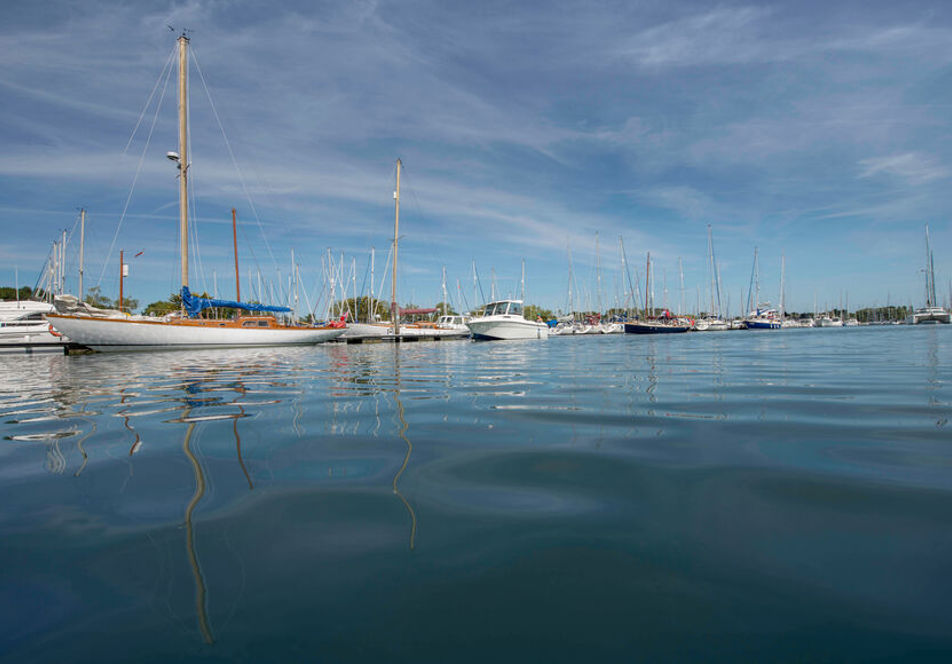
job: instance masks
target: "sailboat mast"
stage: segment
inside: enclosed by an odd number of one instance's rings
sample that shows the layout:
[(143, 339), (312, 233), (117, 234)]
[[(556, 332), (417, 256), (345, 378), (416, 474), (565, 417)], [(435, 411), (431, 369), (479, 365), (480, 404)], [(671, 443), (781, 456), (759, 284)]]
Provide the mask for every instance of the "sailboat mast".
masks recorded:
[(784, 317), (785, 313), (785, 295), (784, 291), (785, 263), (785, 256), (782, 252), (781, 261), (781, 270), (780, 293), (780, 315), (781, 321)]
[(66, 266), (66, 254), (67, 234), (64, 228), (62, 232), (61, 257), (60, 282), (59, 290), (61, 294), (65, 292)]
[(679, 299), (679, 309), (678, 314), (679, 316), (683, 315), (684, 311), (684, 277), (682, 261), (681, 257), (679, 255), (678, 259), (679, 273), (680, 284)]
[(178, 104), (179, 126), (179, 160), (180, 180), (179, 197), (181, 278), (182, 286), (187, 287), (189, 283), (188, 256), (188, 201), (187, 176), (188, 166), (187, 143), (187, 50), (189, 39), (184, 33), (178, 38), (179, 56), (179, 76), (178, 85), (179, 91)]
[(715, 316), (719, 316), (719, 311), (715, 311), (715, 267), (713, 255), (712, 232), (712, 228), (710, 224), (708, 224), (708, 237), (709, 253), (710, 275), (710, 315)]
[(521, 266), (521, 298), (525, 305), (525, 259), (523, 259)]
[(240, 293), (239, 266), (238, 258), (237, 237), (236, 214), (236, 209), (232, 208), (233, 234), (234, 255), (235, 263), (236, 296), (236, 302), (241, 302)]
[(442, 280), (441, 284), (443, 307), (443, 316), (447, 315), (448, 295), (446, 285), (446, 268), (444, 264), (442, 267)]
[(931, 307), (936, 306), (936, 301), (934, 282), (934, 275), (933, 260), (930, 243), (928, 223), (925, 227), (926, 253), (926, 306)]
[(599, 235), (597, 230), (595, 233), (595, 245), (596, 289), (597, 287), (596, 297), (598, 313), (602, 314), (602, 301), (600, 263), (599, 240)]
[(395, 205), (395, 219), (393, 249), (392, 280), (391, 297), (391, 316), (394, 329), (394, 336), (399, 335), (399, 311), (396, 298), (397, 270), (398, 242), (399, 220), (400, 175), (402, 163), (398, 157), (396, 164), (396, 188), (394, 193)]
[(78, 291), (79, 300), (83, 302), (84, 286), (83, 280), (84, 274), (84, 251), (85, 221), (86, 211), (84, 207), (81, 211), (80, 234), (79, 261), (79, 276)]
[(645, 304), (645, 318), (647, 319), (649, 315), (649, 304), (650, 282), (650, 252), (647, 252), (646, 265), (646, 281)]

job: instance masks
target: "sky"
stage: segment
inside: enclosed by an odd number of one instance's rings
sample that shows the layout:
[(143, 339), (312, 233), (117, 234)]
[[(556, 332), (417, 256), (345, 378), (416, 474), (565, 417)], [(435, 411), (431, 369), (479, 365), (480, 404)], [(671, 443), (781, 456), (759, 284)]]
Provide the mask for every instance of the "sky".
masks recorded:
[(360, 295), (369, 292), (370, 255), (374, 253), (374, 291), (391, 292), (384, 274), (393, 238), (395, 162), (402, 160), (397, 291), (399, 303), (432, 306), (442, 299), (443, 267), (450, 301), (463, 308), (496, 295), (521, 297), (524, 263), (526, 301), (555, 310), (624, 306), (632, 279), (643, 293), (646, 252), (652, 256), (655, 303), (691, 310), (709, 301), (708, 225), (712, 233), (723, 304), (736, 314), (745, 302), (757, 250), (761, 299), (779, 304), (782, 275), (787, 310), (924, 303), (925, 225), (929, 224), (940, 302), (952, 291), (952, 135), (952, 4), (945, 2), (700, 2), (674, 1), (495, 2), (397, 1), (297, 2), (56, 2), (0, 5), (0, 285), (35, 285), (54, 241), (67, 231), (67, 291), (78, 289), (78, 209), (86, 208), (85, 285), (117, 296), (120, 248), (131, 266), (124, 291), (144, 305), (179, 289), (177, 170), (164, 155), (177, 149), (175, 83), (165, 76), (177, 35), (188, 29), (193, 64), (189, 74), (193, 213), (190, 287), (235, 297), (231, 209), (237, 208), (242, 296), (286, 300), (293, 251), (299, 274), (299, 309), (327, 306), (330, 273)]

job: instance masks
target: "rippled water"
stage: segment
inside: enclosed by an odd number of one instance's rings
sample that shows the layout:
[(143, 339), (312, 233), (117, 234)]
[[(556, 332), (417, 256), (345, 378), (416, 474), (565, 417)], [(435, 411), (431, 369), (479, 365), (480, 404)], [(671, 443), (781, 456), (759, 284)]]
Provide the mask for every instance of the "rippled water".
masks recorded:
[(245, 351), (0, 358), (0, 659), (13, 662), (346, 661), (786, 661), (947, 660), (952, 654), (952, 524), (951, 329), (903, 327), (677, 335), (556, 338), (543, 342), (449, 342)]

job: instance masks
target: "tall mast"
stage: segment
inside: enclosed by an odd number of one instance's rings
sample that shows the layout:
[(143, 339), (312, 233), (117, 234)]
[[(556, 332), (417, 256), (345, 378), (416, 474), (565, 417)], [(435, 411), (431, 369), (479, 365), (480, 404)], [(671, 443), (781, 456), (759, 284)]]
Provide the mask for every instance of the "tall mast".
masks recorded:
[(758, 253), (758, 249), (759, 248), (755, 247), (754, 258), (754, 272), (755, 276), (756, 298), (755, 306), (759, 309), (760, 303), (760, 291), (759, 272)]
[(710, 315), (717, 317), (720, 312), (715, 310), (715, 267), (713, 255), (712, 232), (712, 227), (708, 223), (709, 266), (710, 268)]
[(79, 272), (78, 295), (80, 301), (83, 301), (84, 287), (83, 279), (84, 275), (84, 243), (86, 210), (83, 208), (81, 211), (80, 246), (79, 251)]
[(650, 252), (647, 252), (646, 265), (646, 281), (645, 304), (645, 314), (646, 320), (649, 316), (649, 304), (650, 282)]
[(442, 288), (443, 314), (441, 315), (447, 315), (447, 301), (448, 297), (446, 285), (446, 268), (444, 264), (442, 267), (442, 279), (441, 288)]
[(599, 236), (598, 231), (595, 231), (595, 238), (596, 284), (597, 292), (596, 290), (597, 313), (601, 314), (602, 310), (600, 260), (599, 241)]
[(525, 305), (525, 260), (523, 257), (521, 268), (521, 298)]
[(66, 246), (67, 242), (66, 239), (67, 233), (65, 229), (63, 229), (62, 234), (61, 255), (60, 278), (60, 284), (59, 288), (60, 294), (65, 293), (66, 265)]
[(188, 167), (187, 142), (187, 50), (189, 39), (184, 33), (178, 38), (179, 54), (179, 86), (178, 110), (179, 118), (179, 159), (180, 181), (179, 195), (181, 280), (182, 286), (187, 287), (189, 283), (188, 272), (188, 199), (187, 176)]
[(236, 209), (232, 208), (233, 232), (233, 241), (234, 249), (235, 269), (236, 291), (236, 301), (241, 302), (240, 293), (239, 266), (238, 258), (237, 237), (236, 214)]
[(123, 287), (124, 279), (126, 272), (124, 261), (124, 251), (120, 249), (120, 267), (119, 290), (119, 310), (121, 314), (123, 311)]
[(391, 308), (391, 316), (394, 329), (394, 336), (399, 335), (399, 310), (396, 298), (397, 272), (398, 242), (399, 220), (400, 175), (402, 163), (398, 157), (396, 164), (396, 189), (394, 193), (395, 205), (395, 219), (393, 249)]
[(926, 253), (926, 306), (931, 307), (936, 306), (936, 301), (934, 283), (933, 259), (930, 244), (928, 223), (925, 227)]
[(682, 260), (680, 256), (678, 258), (679, 272), (680, 284), (679, 301), (679, 305), (678, 316), (683, 315), (684, 311), (684, 278)]
[(370, 260), (370, 272), (371, 276), (370, 283), (369, 309), (367, 322), (373, 322), (375, 310), (374, 303), (374, 297), (375, 261), (375, 248), (372, 246)]
[(783, 319), (785, 312), (785, 297), (784, 288), (785, 266), (785, 256), (782, 252), (781, 261), (781, 271), (780, 294), (780, 318)]
[[(719, 271), (716, 260), (713, 247), (712, 234), (711, 226), (708, 224), (709, 234), (709, 241), (713, 291), (712, 296), (712, 302), (716, 302), (716, 307), (713, 312), (717, 318), (721, 318), (722, 314), (721, 309), (721, 301), (719, 287), (720, 278)], [(713, 299), (716, 292), (716, 301)]]

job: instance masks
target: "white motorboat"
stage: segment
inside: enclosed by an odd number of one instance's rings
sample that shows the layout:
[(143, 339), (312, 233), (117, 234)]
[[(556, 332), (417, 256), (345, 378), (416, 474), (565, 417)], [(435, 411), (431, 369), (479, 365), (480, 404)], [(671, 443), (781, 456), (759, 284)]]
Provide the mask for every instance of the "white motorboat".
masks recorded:
[(437, 328), (445, 330), (468, 331), (467, 323), (472, 320), (472, 316), (460, 315), (444, 315), (439, 317), (436, 323)]
[(179, 151), (168, 153), (167, 157), (178, 164), (179, 195), (181, 283), (182, 311), (162, 318), (134, 317), (114, 314), (96, 315), (76, 308), (66, 309), (66, 313), (49, 314), (49, 318), (56, 331), (69, 337), (73, 341), (98, 351), (148, 350), (315, 344), (340, 336), (345, 330), (343, 322), (322, 326), (282, 324), (272, 315), (245, 316), (227, 320), (198, 318), (199, 313), (206, 308), (225, 307), (264, 313), (290, 312), (290, 308), (246, 303), (193, 296), (189, 290), (188, 269), (188, 183), (191, 165), (188, 160), (189, 138), (188, 134), (187, 71), (189, 38), (184, 34), (178, 38), (178, 75)]
[(730, 329), (730, 324), (722, 319), (715, 317), (707, 317), (695, 320), (695, 331), (724, 331)]
[(828, 314), (825, 314), (815, 319), (815, 326), (823, 328), (828, 327), (843, 327), (843, 322), (841, 318), (837, 316), (832, 316)]
[(549, 334), (549, 328), (544, 322), (527, 320), (523, 315), (523, 302), (519, 300), (502, 300), (487, 304), (481, 316), (474, 318), (466, 324), (474, 339), (495, 340), (540, 339), (547, 339)]
[(0, 301), (0, 350), (7, 349), (29, 347), (40, 350), (45, 346), (58, 350), (69, 340), (53, 329), (45, 315), (54, 311), (54, 307), (50, 303), (32, 300)]

